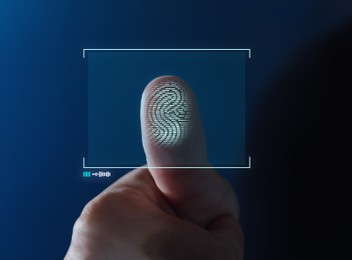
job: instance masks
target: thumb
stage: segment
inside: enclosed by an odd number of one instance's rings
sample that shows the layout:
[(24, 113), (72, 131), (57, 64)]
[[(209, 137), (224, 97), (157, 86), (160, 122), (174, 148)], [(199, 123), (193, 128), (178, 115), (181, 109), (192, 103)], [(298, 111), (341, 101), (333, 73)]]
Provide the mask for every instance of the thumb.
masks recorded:
[(188, 85), (181, 78), (173, 76), (162, 76), (151, 81), (146, 87), (143, 93), (141, 103), (141, 121), (143, 146), (150, 172), (157, 186), (180, 216), (205, 227), (217, 218), (228, 215), (238, 218), (239, 212), (237, 200), (233, 190), (227, 181), (222, 178), (215, 170), (210, 168), (204, 169), (204, 166), (208, 166), (204, 134), (200, 116), (194, 96)]

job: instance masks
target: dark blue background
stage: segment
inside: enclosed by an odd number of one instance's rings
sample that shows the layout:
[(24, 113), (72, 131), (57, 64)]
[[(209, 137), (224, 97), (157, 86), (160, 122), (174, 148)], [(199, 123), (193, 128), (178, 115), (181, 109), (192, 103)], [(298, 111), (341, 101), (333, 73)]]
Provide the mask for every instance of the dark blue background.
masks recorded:
[[(201, 1), (197, 3), (190, 1), (47, 1), (1, 0), (0, 5), (0, 164), (1, 168), (0, 195), (0, 205), (1, 259), (62, 259), (69, 244), (72, 226), (85, 203), (107, 186), (109, 182), (83, 182), (81, 176), (81, 156), (87, 151), (86, 140), (87, 117), (85, 119), (87, 104), (87, 69), (82, 62), (82, 48), (252, 48), (253, 59), (248, 69), (248, 119), (252, 117), (257, 102), (271, 78), (296, 48), (339, 26), (350, 13), (349, 2), (341, 0), (333, 1), (306, 0), (290, 1)], [(253, 171), (221, 172), (235, 185), (242, 207), (242, 223), (247, 240), (246, 259), (265, 259), (276, 249), (275, 234), (270, 224), (271, 210), (257, 198), (264, 195), (256, 192), (253, 185), (256, 181), (255, 158)]]

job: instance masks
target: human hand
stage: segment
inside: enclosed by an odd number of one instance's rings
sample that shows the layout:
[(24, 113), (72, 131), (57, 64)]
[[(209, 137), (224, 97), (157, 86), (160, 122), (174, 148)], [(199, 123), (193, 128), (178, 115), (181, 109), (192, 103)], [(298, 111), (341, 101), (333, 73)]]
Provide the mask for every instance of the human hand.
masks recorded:
[[(230, 185), (213, 169), (196, 169), (191, 166), (208, 166), (203, 130), (195, 100), (187, 84), (178, 77), (164, 76), (155, 79), (148, 84), (143, 94), (141, 108), (142, 138), (148, 166), (136, 169), (128, 173), (110, 186), (86, 205), (74, 226), (71, 244), (65, 259), (172, 259), (228, 259), (239, 260), (243, 258), (243, 235), (238, 221), (239, 211), (236, 196)], [(180, 169), (164, 168), (174, 166), (181, 166), (189, 168)]]

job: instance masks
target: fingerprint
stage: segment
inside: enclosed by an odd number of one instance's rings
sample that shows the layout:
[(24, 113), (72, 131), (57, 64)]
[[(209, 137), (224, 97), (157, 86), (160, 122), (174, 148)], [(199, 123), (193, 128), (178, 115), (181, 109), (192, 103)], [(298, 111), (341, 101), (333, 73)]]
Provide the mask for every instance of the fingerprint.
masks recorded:
[(181, 143), (187, 136), (190, 130), (191, 104), (191, 99), (180, 83), (173, 81), (164, 81), (155, 86), (150, 95), (148, 107), (148, 130), (150, 138), (159, 145), (164, 146), (172, 146)]

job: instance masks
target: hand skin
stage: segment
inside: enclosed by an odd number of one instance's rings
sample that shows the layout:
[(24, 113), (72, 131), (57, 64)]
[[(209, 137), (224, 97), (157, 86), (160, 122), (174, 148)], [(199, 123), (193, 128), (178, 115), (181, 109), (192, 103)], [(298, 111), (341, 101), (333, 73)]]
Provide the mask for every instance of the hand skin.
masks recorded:
[[(224, 179), (212, 168), (202, 169), (178, 169), (147, 167), (142, 167), (128, 173), (109, 187), (86, 205), (74, 226), (71, 244), (66, 256), (66, 260), (102, 260), (115, 259), (130, 260), (156, 259), (181, 260), (185, 259), (200, 260), (210, 259), (215, 260), (243, 260), (243, 248), (244, 240), (238, 220), (239, 216), (239, 209), (236, 196), (230, 184)], [(162, 76), (151, 81), (144, 90), (141, 103), (141, 118), (142, 140), (148, 165), (157, 166), (167, 163), (173, 165), (179, 162), (189, 165), (208, 165), (205, 141), (202, 125), (194, 96), (186, 82), (176, 76)], [(176, 146), (160, 146), (151, 141), (148, 131), (148, 104), (150, 100), (150, 93), (163, 82), (177, 82), (192, 103), (192, 125), (189, 129), (188, 138)]]
[(204, 182), (187, 192), (183, 195), (181, 190), (177, 190), (168, 198), (160, 191), (148, 169), (139, 168), (130, 172), (114, 183), (86, 205), (74, 226), (71, 244), (66, 256), (65, 260), (92, 259), (137, 259), (201, 259), (238, 260), (243, 259), (243, 235), (236, 216), (238, 213), (236, 197), (230, 185), (213, 170), (185, 170), (181, 173), (177, 171), (167, 175), (168, 181), (178, 183), (183, 174), (191, 175), (202, 180), (202, 175), (208, 176), (209, 185)]

